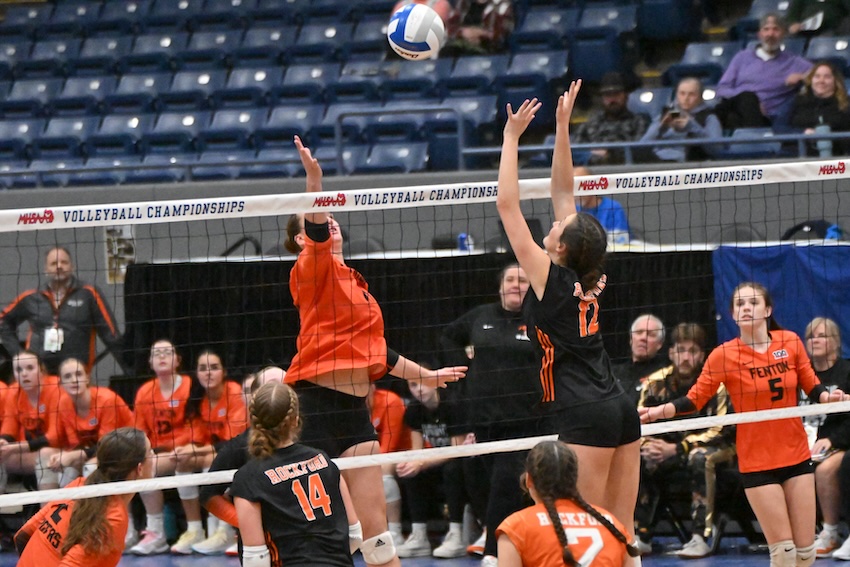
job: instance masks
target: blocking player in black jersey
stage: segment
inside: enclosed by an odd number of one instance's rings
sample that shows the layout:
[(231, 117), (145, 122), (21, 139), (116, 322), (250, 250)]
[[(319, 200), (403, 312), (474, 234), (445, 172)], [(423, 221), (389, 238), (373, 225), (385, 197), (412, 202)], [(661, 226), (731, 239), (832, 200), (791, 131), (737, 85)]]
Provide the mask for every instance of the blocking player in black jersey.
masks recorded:
[(348, 491), (337, 467), (323, 451), (295, 443), (300, 426), (298, 398), (289, 386), (279, 383), (270, 383), (261, 387), (254, 396), (250, 407), (251, 431), (249, 438), (249, 450), (253, 458), (236, 472), (230, 489), (233, 496), (243, 545), (242, 560), (243, 567), (353, 566), (352, 551), (362, 538), (358, 522), (350, 531), (348, 516), (353, 510)]
[(569, 444), (578, 456), (580, 464), (578, 487), (589, 503), (608, 509), (624, 524), (630, 535), (634, 536), (634, 511), (638, 492), (640, 459), (639, 450), (640, 426), (637, 412), (615, 379), (599, 331), (599, 297), (608, 281), (602, 270), (607, 241), (605, 230), (593, 216), (576, 212), (573, 189), (574, 181), (569, 135), (569, 119), (582, 82), (576, 80), (559, 100), (556, 112), (556, 134), (551, 181), (551, 193), (556, 220), (543, 242), (543, 250), (534, 240), (520, 209), (518, 167), (518, 140), (542, 105), (536, 99), (526, 100), (516, 112), (508, 105), (499, 173), (497, 207), (511, 245), (530, 282), (531, 289), (522, 307), (529, 326), (529, 335), (541, 361), (540, 376), (544, 400), (553, 411), (553, 425), (561, 440)]

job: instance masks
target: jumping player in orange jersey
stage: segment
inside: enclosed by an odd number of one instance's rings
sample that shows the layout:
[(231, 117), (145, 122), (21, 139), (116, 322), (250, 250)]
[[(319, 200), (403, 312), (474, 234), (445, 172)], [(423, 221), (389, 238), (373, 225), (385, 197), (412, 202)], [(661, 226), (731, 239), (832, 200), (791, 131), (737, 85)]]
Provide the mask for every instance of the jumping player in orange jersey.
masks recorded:
[(556, 114), (556, 134), (551, 181), (551, 193), (556, 219), (541, 248), (534, 240), (524, 218), (520, 205), (518, 170), (518, 140), (542, 105), (536, 99), (524, 102), (515, 113), (508, 104), (499, 173), (497, 207), (511, 245), (530, 282), (531, 290), (526, 296), (523, 311), (529, 324), (529, 335), (541, 361), (540, 377), (543, 390), (543, 402), (553, 410), (553, 430), (576, 452), (580, 465), (577, 488), (587, 501), (608, 510), (625, 525), (629, 535), (634, 537), (634, 515), (639, 485), (640, 456), (639, 452), (640, 426), (637, 411), (615, 378), (600, 333), (598, 298), (608, 281), (602, 270), (607, 241), (604, 229), (592, 215), (576, 212), (573, 190), (573, 171), (569, 137), (569, 119), (582, 82), (575, 80), (559, 99)]
[(108, 432), (118, 428), (132, 426), (134, 422), (133, 413), (122, 399), (107, 387), (90, 386), (90, 379), (83, 361), (70, 357), (60, 364), (60, 382), (66, 394), (59, 402), (58, 436), (61, 447), (44, 447), (39, 452), (42, 474), (40, 489), (47, 489), (64, 487), (83, 473), (85, 464), (96, 465), (95, 455), (98, 441)]
[(301, 425), (298, 398), (290, 386), (273, 381), (259, 388), (251, 403), (251, 431), (249, 435), (249, 450), (252, 458), (236, 472), (230, 490), (234, 499), (243, 546), (242, 559), (244, 567), (306, 567), (315, 565), (348, 567), (353, 566), (352, 553), (362, 541), (360, 527), (353, 516), (350, 496), (338, 468), (326, 453), (296, 442)]
[[(732, 405), (737, 412), (764, 410), (798, 406), (798, 390), (805, 391), (810, 399), (823, 403), (846, 400), (848, 396), (839, 389), (829, 392), (819, 382), (800, 339), (796, 334), (781, 329), (772, 318), (773, 303), (766, 288), (758, 283), (744, 282), (734, 290), (731, 305), (732, 315), (740, 330), (740, 336), (717, 347), (709, 356), (699, 377), (686, 396), (665, 404), (641, 410), (641, 420), (645, 423), (699, 410), (712, 398), (721, 384), (725, 385)], [(805, 430), (799, 416), (785, 419), (737, 425), (736, 434), (737, 451), (746, 495), (769, 545), (771, 567), (807, 567), (813, 563), (816, 555), (814, 544), (816, 515), (814, 470)]]
[[(290, 275), (290, 289), (301, 320), (297, 349), (285, 378), (299, 396), (304, 418), (303, 443), (325, 450), (331, 457), (379, 454), (379, 448), (376, 435), (365, 400), (371, 382), (389, 371), (391, 375), (437, 387), (462, 378), (467, 370), (466, 366), (429, 370), (387, 349), (382, 313), (362, 275), (346, 265), (342, 256), (342, 234), (339, 224), (325, 212), (291, 216), (287, 226), (286, 249), (299, 255)], [(361, 549), (367, 565), (400, 565), (388, 530), (380, 466), (347, 470), (343, 473), (363, 529), (364, 541)], [(307, 175), (306, 189), (309, 194), (322, 191), (322, 171), (318, 162), (297, 136), (294, 140)]]
[(521, 481), (536, 505), (514, 513), (501, 523), (496, 532), (499, 548), (498, 563), (500, 567), (521, 567), (528, 564), (537, 567), (579, 567), (621, 567), (628, 562), (629, 542), (622, 523), (605, 510), (594, 508), (583, 499), (577, 487), (579, 465), (576, 453), (561, 441), (546, 441), (538, 444), (530, 451), (526, 460), (526, 470)]
[[(47, 504), (16, 533), (14, 540), (20, 557), (18, 567), (51, 567), (60, 565), (70, 567), (114, 567), (119, 563), (124, 549), (124, 538), (129, 522), (127, 507), (134, 493), (95, 497), (79, 500), (54, 501)], [(109, 482), (151, 478), (153, 465), (150, 442), (142, 431), (126, 426), (107, 433), (99, 442), (97, 451), (98, 467), (84, 482), (82, 478), (77, 479), (68, 486), (92, 485)]]

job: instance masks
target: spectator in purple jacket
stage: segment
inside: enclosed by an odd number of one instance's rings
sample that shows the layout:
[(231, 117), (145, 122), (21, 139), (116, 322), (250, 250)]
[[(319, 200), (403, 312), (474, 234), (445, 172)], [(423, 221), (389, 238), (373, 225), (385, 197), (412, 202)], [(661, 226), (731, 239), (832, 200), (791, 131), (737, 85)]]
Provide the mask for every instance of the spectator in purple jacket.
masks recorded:
[(761, 18), (758, 34), (759, 44), (753, 49), (743, 50), (735, 55), (717, 86), (716, 93), (721, 99), (715, 110), (725, 129), (732, 130), (742, 127), (786, 126), (791, 105), (800, 84), (812, 65), (808, 60), (782, 49), (782, 42), (786, 31), (784, 22), (779, 14), (771, 13)]

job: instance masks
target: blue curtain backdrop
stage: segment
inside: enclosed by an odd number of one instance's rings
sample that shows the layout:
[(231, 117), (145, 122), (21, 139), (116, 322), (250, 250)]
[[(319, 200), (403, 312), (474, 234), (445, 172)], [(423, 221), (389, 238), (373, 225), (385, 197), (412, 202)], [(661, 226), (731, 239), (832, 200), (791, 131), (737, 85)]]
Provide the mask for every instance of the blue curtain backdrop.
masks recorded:
[(713, 271), (715, 275), (715, 298), (718, 316), (718, 339), (721, 343), (738, 336), (738, 329), (731, 316), (729, 307), (733, 290), (740, 282), (753, 281), (766, 285), (775, 303), (774, 315), (781, 327), (794, 331), (803, 339), (806, 325), (815, 316), (829, 317), (839, 324), (842, 336), (842, 357), (850, 357), (850, 246), (807, 246), (779, 245), (761, 248), (720, 247), (713, 253)]

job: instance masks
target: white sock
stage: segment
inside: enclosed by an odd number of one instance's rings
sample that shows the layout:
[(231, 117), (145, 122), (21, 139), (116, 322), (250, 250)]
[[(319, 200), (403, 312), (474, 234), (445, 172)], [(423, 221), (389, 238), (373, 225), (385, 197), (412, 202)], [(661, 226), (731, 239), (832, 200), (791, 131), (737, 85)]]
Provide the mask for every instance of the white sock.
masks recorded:
[(203, 532), (203, 526), (201, 520), (196, 520), (198, 521), (187, 521), (187, 531), (198, 531)]
[(394, 534), (401, 534), (402, 532), (402, 524), (399, 522), (388, 522), (388, 531), (389, 531)]
[(412, 523), (411, 535), (417, 535), (427, 537), (427, 523)]
[(823, 523), (823, 530), (827, 532), (831, 535), (836, 536), (838, 535), (838, 525), (836, 524), (831, 524)]
[(449, 526), (449, 530), (448, 533), (453, 533), (459, 535), (462, 533), (462, 523), (454, 522), (450, 522)]
[(153, 532), (160, 535), (164, 534), (164, 513), (159, 513), (157, 514), (147, 514), (146, 525), (146, 529), (151, 532)]
[(219, 519), (212, 514), (209, 514), (207, 518), (207, 531), (210, 536), (215, 533), (218, 529), (221, 523)]

